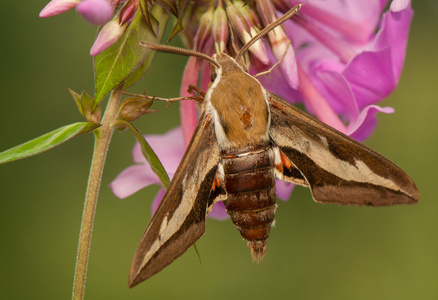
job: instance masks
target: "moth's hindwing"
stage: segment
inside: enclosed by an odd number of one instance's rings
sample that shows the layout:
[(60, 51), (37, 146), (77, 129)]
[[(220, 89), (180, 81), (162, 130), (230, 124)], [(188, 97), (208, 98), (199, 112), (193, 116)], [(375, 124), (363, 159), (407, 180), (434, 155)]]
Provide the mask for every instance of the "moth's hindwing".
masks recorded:
[[(419, 192), (414, 182), (404, 171), (381, 155), (299, 110), (278, 96), (268, 93), (271, 115), (270, 135), (274, 142), (292, 163), (292, 172), (297, 168), (310, 187), (313, 199), (318, 202), (352, 205), (369, 206), (384, 206), (398, 204), (409, 204), (417, 202), (419, 198)], [(287, 175), (284, 180), (288, 180)]]
[(129, 286), (132, 287), (152, 276), (167, 266), (180, 256), (204, 234), (207, 209), (212, 203), (214, 199), (209, 199), (211, 190), (220, 158), (220, 153), (214, 132), (214, 127), (209, 114), (202, 114), (187, 150), (161, 202), (151, 220), (142, 238), (134, 256), (129, 275)]

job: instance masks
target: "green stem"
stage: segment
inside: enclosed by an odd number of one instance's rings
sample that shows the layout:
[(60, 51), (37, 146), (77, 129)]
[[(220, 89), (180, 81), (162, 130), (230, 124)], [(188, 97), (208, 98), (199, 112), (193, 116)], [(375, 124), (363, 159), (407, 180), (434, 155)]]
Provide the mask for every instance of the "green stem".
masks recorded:
[(104, 164), (109, 145), (114, 129), (112, 125), (115, 119), (119, 102), (121, 95), (121, 89), (117, 89), (113, 91), (108, 104), (102, 121), (102, 125), (99, 129), (95, 131), (95, 143), (93, 156), (90, 171), (82, 219), (77, 255), (72, 298), (74, 300), (80, 300), (84, 298), (85, 285), (92, 231), (97, 201)]

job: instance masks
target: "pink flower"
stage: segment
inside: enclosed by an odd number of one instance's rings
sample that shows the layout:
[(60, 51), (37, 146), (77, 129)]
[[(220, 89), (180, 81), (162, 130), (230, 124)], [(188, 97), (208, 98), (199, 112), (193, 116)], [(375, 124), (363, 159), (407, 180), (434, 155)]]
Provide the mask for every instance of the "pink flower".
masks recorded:
[[(263, 76), (258, 78), (265, 88), (293, 103), (303, 103), (308, 111), (324, 122), (358, 140), (362, 141), (371, 135), (377, 124), (376, 113), (393, 113), (393, 109), (389, 107), (382, 108), (376, 105), (387, 97), (395, 88), (399, 80), (404, 61), (410, 24), (413, 13), (408, 0), (393, 0), (387, 13), (381, 14), (388, 0), (329, 0), (321, 2), (306, 0), (302, 1), (284, 0), (267, 1), (256, 0), (254, 5), (260, 20), (255, 18), (251, 6), (236, 0), (231, 8), (227, 5), (226, 11), (233, 28), (244, 44), (256, 27), (263, 28), (297, 4), (304, 3), (300, 12), (268, 35), (269, 42), (255, 47), (250, 54), (253, 62), (250, 72), (255, 74), (266, 70), (284, 56), (279, 66), (274, 69), (269, 76)], [(228, 41), (228, 26), (222, 25), (224, 17), (213, 21), (213, 29), (210, 36), (205, 34), (205, 28), (201, 25), (196, 33), (184, 32), (189, 37), (194, 35), (194, 47), (208, 54), (214, 53), (215, 49), (225, 49), (222, 45)], [(201, 66), (194, 67), (190, 58), (183, 76), (183, 89), (190, 83), (197, 84), (199, 74), (204, 74), (201, 78), (201, 89), (206, 90), (209, 76)], [(188, 118), (186, 112), (191, 104), (183, 102), (181, 111), (182, 125), (185, 133), (196, 118), (192, 112)], [(279, 197), (287, 199), (291, 193), (277, 184)], [(266, 64), (264, 56), (267, 50), (270, 62)], [(220, 5), (217, 9), (222, 14), (223, 9)]]
[[(161, 184), (158, 176), (154, 173), (141, 152), (138, 141), (133, 148), (132, 153), (134, 164), (121, 172), (109, 185), (116, 196), (122, 199), (127, 197), (148, 186), (154, 184)], [(172, 179), (183, 156), (186, 148), (181, 127), (178, 127), (162, 135), (149, 135), (145, 136), (147, 141), (159, 158), (170, 178)], [(277, 196), (284, 201), (288, 200), (294, 186), (293, 184), (277, 180)], [(209, 216), (210, 217), (221, 220), (229, 218), (223, 202), (217, 202)], [(162, 187), (155, 197), (152, 204), (152, 213), (154, 213), (164, 194), (165, 191)]]
[(104, 24), (109, 21), (112, 17), (114, 13), (114, 9), (118, 2), (118, 0), (116, 4), (113, 0), (111, 3), (106, 0), (53, 0), (48, 3), (40, 13), (39, 16), (45, 18), (60, 14), (65, 12), (75, 7), (79, 14), (80, 14), (88, 21), (94, 25), (100, 25)]
[(113, 8), (110, 3), (106, 0), (83, 0), (76, 8), (77, 12), (83, 16), (89, 22), (94, 25), (102, 25), (106, 23), (112, 19), (114, 12)]
[[(126, 3), (126, 4), (123, 8), (119, 10), (116, 17), (105, 25), (99, 33), (90, 51), (90, 56), (95, 56), (99, 54), (114, 44), (124, 33), (126, 29), (135, 16), (138, 6), (138, 1), (133, 0)], [(118, 1), (121, 3), (127, 1)]]
[[(282, 69), (274, 69), (272, 75), (259, 78), (263, 85), (269, 90), (292, 102), (304, 103), (306, 109), (328, 124), (360, 140), (366, 139), (373, 131), (377, 122), (375, 116), (376, 112), (393, 113), (391, 108), (379, 108), (374, 105), (385, 99), (394, 89), (398, 83), (404, 62), (409, 28), (413, 13), (410, 7), (410, 1), (394, 0), (389, 11), (381, 15), (387, 1), (380, 0), (366, 1), (347, 1), (333, 0), (323, 2), (305, 1), (300, 12), (282, 26), (287, 35), (292, 41), (296, 60), (291, 60), (290, 68), (297, 66), (299, 85), (297, 89), (289, 82), (287, 73)], [(259, 63), (252, 69), (254, 73), (267, 69), (263, 64)], [(276, 1), (291, 6), (299, 1)], [(271, 63), (275, 62), (278, 58), (271, 55)]]
[[(40, 13), (40, 17), (44, 18), (49, 17), (63, 13), (71, 9), (76, 7), (77, 12), (85, 18), (89, 22), (94, 25), (105, 25), (99, 34), (90, 51), (90, 55), (94, 56), (97, 55), (115, 43), (123, 34), (135, 15), (139, 4), (138, 0), (130, 0), (128, 3), (127, 0), (51, 0)], [(116, 12), (117, 10), (116, 16), (113, 18)]]
[(53, 0), (47, 4), (40, 13), (39, 15), (41, 18), (45, 18), (60, 14), (65, 12), (75, 7), (79, 4), (81, 0)]
[[(152, 184), (161, 184), (156, 174), (154, 173), (142, 154), (139, 143), (136, 143), (132, 152), (133, 160), (135, 164), (127, 168), (116, 177), (110, 185), (115, 195), (120, 198), (125, 198), (133, 194), (143, 188)], [(144, 136), (157, 155), (162, 163), (171, 180), (178, 166), (183, 156), (186, 147), (184, 143), (181, 127), (177, 127), (163, 135), (150, 135)], [(228, 216), (225, 210), (223, 203), (217, 203), (209, 216), (218, 219), (226, 219)], [(164, 189), (161, 189), (156, 196), (152, 205), (152, 214), (155, 210), (164, 194)]]
[(107, 23), (102, 29), (99, 33), (90, 51), (90, 56), (95, 56), (102, 52), (113, 44), (122, 36), (125, 31), (127, 25), (122, 25), (116, 19)]
[[(399, 80), (404, 61), (409, 29), (413, 13), (408, 0), (393, 0), (389, 10), (382, 14), (388, 0), (339, 0), (315, 1), (275, 0), (271, 1), (257, 0), (248, 5), (243, 1), (236, 0), (232, 3), (220, 4), (213, 12), (200, 5), (194, 9), (205, 10), (205, 14), (214, 15), (212, 28), (208, 34), (209, 27), (202, 23), (203, 17), (199, 17), (200, 26), (188, 28), (184, 33), (187, 38), (194, 37), (194, 48), (210, 55), (229, 41), (228, 26), (222, 21), (228, 19), (236, 36), (240, 38), (242, 44), (246, 43), (256, 32), (274, 21), (281, 15), (298, 3), (303, 3), (301, 10), (292, 18), (268, 34), (268, 42), (256, 43), (250, 50), (252, 61), (250, 72), (255, 74), (266, 70), (284, 56), (279, 65), (269, 75), (258, 78), (268, 90), (281, 96), (292, 103), (303, 103), (308, 111), (324, 122), (345, 133), (364, 140), (372, 133), (377, 123), (376, 112), (392, 113), (392, 109), (374, 107), (394, 90)], [(208, 71), (194, 75), (191, 71), (189, 78), (183, 80), (196, 84), (199, 74), (204, 78), (208, 77)]]

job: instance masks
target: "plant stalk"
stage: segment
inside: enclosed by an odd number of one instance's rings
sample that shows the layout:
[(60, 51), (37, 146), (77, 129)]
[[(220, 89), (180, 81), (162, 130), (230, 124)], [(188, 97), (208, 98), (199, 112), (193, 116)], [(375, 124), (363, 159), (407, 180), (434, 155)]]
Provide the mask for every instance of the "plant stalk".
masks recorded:
[(72, 296), (72, 300), (80, 300), (84, 299), (85, 284), (92, 232), (97, 202), (103, 169), (108, 149), (114, 129), (112, 125), (115, 119), (119, 102), (121, 95), (121, 88), (114, 90), (109, 100), (102, 122), (101, 127), (94, 131), (95, 135), (95, 143), (85, 200), (79, 239)]

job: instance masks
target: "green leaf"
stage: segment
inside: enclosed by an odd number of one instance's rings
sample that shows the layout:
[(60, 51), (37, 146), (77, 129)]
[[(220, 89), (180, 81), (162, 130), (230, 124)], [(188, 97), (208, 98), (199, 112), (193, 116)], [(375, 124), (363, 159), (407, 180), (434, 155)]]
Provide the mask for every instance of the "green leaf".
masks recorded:
[(84, 114), (81, 101), (81, 95), (77, 93), (69, 88), (68, 89), (69, 91), (76, 103), (81, 114), (84, 115)]
[[(95, 80), (95, 88), (94, 107), (96, 107), (103, 98), (115, 88), (125, 82), (130, 75), (135, 73), (135, 81), (139, 79), (145, 72), (153, 59), (148, 59), (145, 66), (144, 62), (150, 51), (150, 50), (139, 45), (139, 41), (148, 41), (154, 43), (158, 43), (161, 39), (167, 22), (169, 17), (159, 6), (155, 6), (152, 10), (153, 17), (151, 21), (155, 33), (160, 32), (156, 37), (150, 30), (144, 20), (140, 11), (137, 12), (133, 20), (129, 25), (124, 34), (117, 42), (94, 58)], [(135, 72), (140, 67), (141, 73)], [(131, 79), (129, 84), (134, 84)]]
[(195, 252), (198, 259), (199, 264), (201, 264), (201, 259), (200, 254), (196, 245), (196, 243), (194, 243), (193, 246), (193, 248)]
[(100, 126), (99, 124), (95, 124), (87, 122), (81, 122), (67, 125), (50, 132), (32, 140), (22, 144), (0, 153), (0, 164), (5, 163), (24, 158), (35, 155), (50, 149), (61, 144), (66, 141), (72, 138), (81, 134), (90, 132)]
[[(142, 63), (125, 82), (124, 85), (125, 90), (134, 84), (140, 79), (141, 79), (148, 69), (152, 62), (157, 51), (150, 51), (145, 58)], [(153, 24), (157, 23), (162, 24), (159, 26), (159, 30), (156, 36), (155, 35), (155, 32), (150, 32), (154, 34), (157, 42), (161, 41), (162, 37), (163, 37), (165, 28), (167, 23), (169, 19), (169, 15), (165, 13), (158, 8), (154, 10), (153, 9), (154, 15), (150, 14), (150, 23)], [(159, 17), (159, 21), (153, 16), (155, 15)]]
[(170, 182), (168, 175), (158, 157), (140, 132), (131, 123), (124, 120), (119, 120), (119, 127), (128, 128), (133, 132), (135, 136), (141, 147), (142, 153), (150, 165), (152, 170), (158, 177), (162, 184), (166, 190)]
[(100, 123), (101, 116), (102, 112), (100, 107), (98, 106), (94, 108), (93, 109), (94, 103), (94, 99), (89, 96), (84, 90), (81, 95), (77, 93), (70, 89), (67, 90), (69, 90), (77, 105), (81, 114), (90, 122), (93, 123)]
[(187, 0), (180, 0), (178, 3), (178, 9), (177, 20), (175, 25), (168, 39), (168, 41), (172, 40), (176, 35), (184, 29), (183, 22), (187, 8), (188, 8), (189, 1)]
[(140, 11), (142, 15), (144, 21), (146, 25), (149, 29), (155, 35), (154, 29), (153, 29), (151, 21), (151, 13), (150, 15), (149, 10), (148, 3), (145, 1), (140, 1)]
[(174, 15), (174, 16), (178, 16), (178, 9), (177, 4), (175, 0), (155, 0), (156, 3), (163, 8), (167, 12)]
[[(124, 90), (128, 89), (128, 88), (134, 84), (140, 79), (141, 79), (148, 69), (152, 62), (155, 56), (156, 52), (157, 51), (150, 51), (142, 63), (129, 77), (125, 82), (124, 86)], [(163, 35), (163, 31), (160, 30), (159, 36), (161, 37)]]

